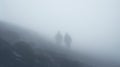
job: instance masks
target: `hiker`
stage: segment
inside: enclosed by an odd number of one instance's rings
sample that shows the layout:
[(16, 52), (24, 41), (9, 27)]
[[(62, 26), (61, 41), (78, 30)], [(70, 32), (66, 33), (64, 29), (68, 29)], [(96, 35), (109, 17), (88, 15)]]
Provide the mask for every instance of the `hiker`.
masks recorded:
[(72, 41), (71, 37), (67, 32), (64, 37), (64, 42), (66, 46), (70, 48), (71, 46)]

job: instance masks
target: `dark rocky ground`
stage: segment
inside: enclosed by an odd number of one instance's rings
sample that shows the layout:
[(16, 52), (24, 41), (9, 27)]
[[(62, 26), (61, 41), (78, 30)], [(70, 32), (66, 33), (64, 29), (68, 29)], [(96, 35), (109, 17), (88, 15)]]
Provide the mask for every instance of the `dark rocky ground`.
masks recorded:
[[(80, 60), (75, 59), (75, 55), (71, 55), (73, 54), (71, 51), (56, 45), (57, 44), (54, 44), (40, 36), (37, 33), (20, 28), (17, 27), (9, 24), (6, 24), (2, 22), (0, 22), (0, 67), (85, 67), (85, 66), (89, 67), (91, 66), (87, 66), (84, 62), (83, 64)], [(35, 47), (36, 46), (38, 47)]]

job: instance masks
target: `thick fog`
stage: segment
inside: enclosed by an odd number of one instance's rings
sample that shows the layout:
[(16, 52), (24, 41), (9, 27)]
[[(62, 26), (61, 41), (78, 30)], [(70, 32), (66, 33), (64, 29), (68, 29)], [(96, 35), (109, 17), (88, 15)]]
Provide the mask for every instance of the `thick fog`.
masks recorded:
[(101, 56), (107, 56), (108, 58), (115, 57), (119, 57), (120, 55), (119, 51), (120, 45), (120, 18), (119, 20), (120, 14), (120, 4), (119, 6), (120, 1), (118, 0), (0, 0), (0, 18), (2, 21), (6, 21), (10, 23), (14, 23), (14, 24), (22, 26), (36, 31), (43, 34), (54, 41), (54, 36), (56, 35), (57, 31), (62, 31), (60, 32), (64, 35), (66, 32), (70, 34), (72, 38), (73, 42), (72, 43), (72, 48), (73, 48), (80, 51), (89, 52), (90, 55), (92, 55), (92, 52), (96, 57), (96, 55)]

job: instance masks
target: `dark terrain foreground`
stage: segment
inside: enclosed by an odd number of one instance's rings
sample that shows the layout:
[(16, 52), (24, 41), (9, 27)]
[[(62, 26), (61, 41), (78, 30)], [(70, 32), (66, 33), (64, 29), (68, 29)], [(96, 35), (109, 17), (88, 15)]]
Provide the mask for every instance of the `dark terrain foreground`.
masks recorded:
[(74, 57), (76, 56), (71, 54), (74, 54), (70, 50), (52, 43), (43, 37), (40, 37), (37, 33), (20, 28), (14, 26), (9, 24), (6, 24), (2, 22), (0, 22), (0, 67), (89, 67), (91, 66), (87, 66), (84, 62), (83, 64), (80, 60), (78, 60)]

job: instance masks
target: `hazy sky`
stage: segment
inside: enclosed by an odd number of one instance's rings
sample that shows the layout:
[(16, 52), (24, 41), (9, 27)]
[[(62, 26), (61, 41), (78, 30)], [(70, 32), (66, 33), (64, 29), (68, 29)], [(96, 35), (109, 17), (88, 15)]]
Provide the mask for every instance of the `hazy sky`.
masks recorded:
[[(67, 32), (72, 36), (74, 45), (75, 45), (74, 47), (80, 48), (103, 47), (107, 46), (116, 45), (120, 47), (120, 18), (120, 0), (0, 0), (0, 7), (3, 11), (4, 12), (3, 14), (1, 10), (1, 13), (3, 17), (0, 16), (3, 20), (8, 21), (10, 21), (16, 24), (18, 24), (43, 33), (51, 38), (54, 38), (54, 36), (58, 30), (62, 30), (60, 31), (64, 34)], [(2, 6), (4, 7), (1, 7)]]

